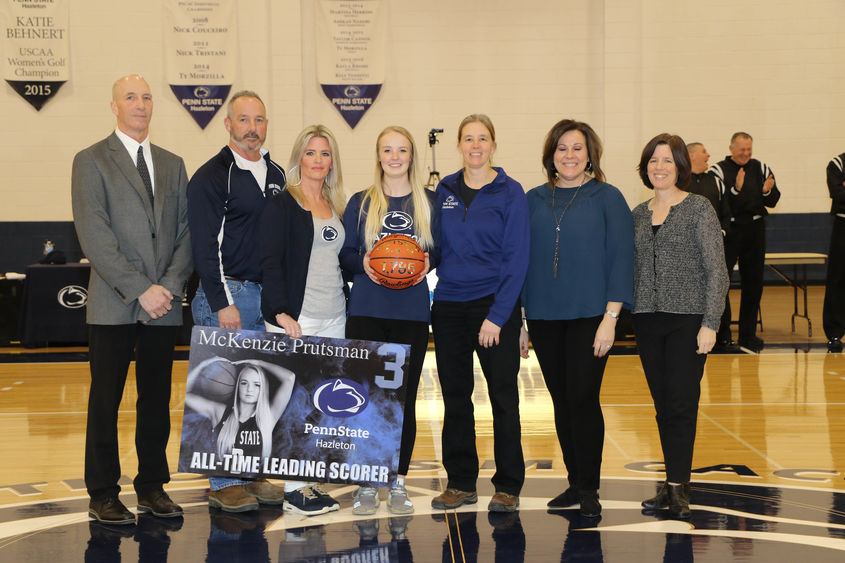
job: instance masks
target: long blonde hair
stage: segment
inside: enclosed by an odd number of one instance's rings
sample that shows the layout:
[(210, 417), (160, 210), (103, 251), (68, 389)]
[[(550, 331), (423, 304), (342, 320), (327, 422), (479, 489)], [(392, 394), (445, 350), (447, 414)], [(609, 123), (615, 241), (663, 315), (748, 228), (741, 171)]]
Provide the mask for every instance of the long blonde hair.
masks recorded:
[(303, 208), (306, 203), (301, 188), (301, 178), (300, 161), (310, 140), (316, 137), (321, 137), (326, 139), (329, 145), (332, 159), (331, 167), (322, 187), (322, 195), (337, 216), (342, 217), (345, 206), (346, 200), (343, 184), (339, 150), (335, 137), (328, 128), (319, 124), (306, 127), (297, 137), (291, 151), (285, 188)]
[(240, 382), (245, 372), (252, 370), (258, 374), (260, 382), (259, 394), (254, 415), (262, 440), (262, 457), (270, 457), (272, 442), (272, 431), (277, 421), (273, 417), (269, 404), (269, 392), (267, 378), (262, 369), (254, 365), (248, 365), (241, 369), (237, 378), (231, 414), (225, 419), (218, 436), (217, 445), (220, 456), (231, 453), (240, 427)]
[(408, 171), (408, 178), (411, 185), (411, 199), (413, 206), (414, 234), (417, 240), (424, 249), (429, 250), (433, 247), (433, 240), (430, 217), (431, 207), (424, 188), (419, 182), (417, 176), (417, 161), (416, 146), (413, 138), (409, 131), (399, 126), (387, 126), (379, 135), (376, 142), (375, 182), (366, 191), (362, 197), (358, 220), (360, 224), (362, 218), (366, 212), (364, 240), (367, 249), (371, 249), (381, 231), (383, 217), (390, 205), (384, 192), (384, 171), (380, 163), (379, 144), (382, 137), (389, 133), (394, 132), (404, 136), (410, 143), (411, 156)]

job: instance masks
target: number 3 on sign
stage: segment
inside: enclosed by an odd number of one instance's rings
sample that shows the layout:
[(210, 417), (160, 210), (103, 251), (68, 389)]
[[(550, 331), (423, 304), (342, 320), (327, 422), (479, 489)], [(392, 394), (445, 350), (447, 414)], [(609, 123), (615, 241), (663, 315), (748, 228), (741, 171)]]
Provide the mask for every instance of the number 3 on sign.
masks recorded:
[(397, 389), (401, 387), (403, 383), (403, 372), (402, 368), (405, 362), (406, 351), (402, 346), (392, 343), (385, 343), (379, 347), (377, 351), (380, 356), (393, 356), (394, 360), (390, 361), (385, 360), (384, 364), (386, 372), (391, 372), (393, 376), (392, 380), (381, 375), (375, 377), (375, 382), (379, 387), (387, 389)]

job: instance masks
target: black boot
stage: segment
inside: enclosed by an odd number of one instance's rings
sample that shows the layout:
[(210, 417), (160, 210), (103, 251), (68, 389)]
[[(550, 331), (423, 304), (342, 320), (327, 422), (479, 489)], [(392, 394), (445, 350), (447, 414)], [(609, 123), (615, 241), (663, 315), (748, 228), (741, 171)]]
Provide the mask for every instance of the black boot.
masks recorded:
[(580, 500), (580, 513), (586, 517), (592, 518), (600, 516), (602, 508), (599, 499), (598, 491), (593, 490), (585, 490), (579, 492)]
[(670, 516), (677, 519), (688, 519), (691, 514), (689, 505), (690, 485), (688, 482), (675, 485), (668, 485), (668, 508)]
[(661, 509), (669, 507), (669, 499), (668, 494), (669, 485), (664, 482), (662, 486), (654, 497), (644, 500), (641, 504), (644, 508), (653, 510), (654, 509)]

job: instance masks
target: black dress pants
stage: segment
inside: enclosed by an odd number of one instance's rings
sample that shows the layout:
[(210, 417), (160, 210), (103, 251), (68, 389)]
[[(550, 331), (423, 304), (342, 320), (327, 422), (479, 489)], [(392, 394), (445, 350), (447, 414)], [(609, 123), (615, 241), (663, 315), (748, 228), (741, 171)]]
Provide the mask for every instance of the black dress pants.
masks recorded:
[(398, 475), (407, 475), (416, 435), (416, 424), (415, 407), (419, 383), (429, 338), (429, 326), (427, 322), (386, 319), (362, 316), (352, 316), (347, 319), (346, 330), (346, 338), (405, 344), (412, 346), (409, 361), (409, 369), (407, 375), (403, 425), (401, 438)]
[[(729, 278), (738, 261), (741, 280), (741, 300), (739, 318), (738, 341), (743, 342), (755, 337), (758, 312), (763, 290), (763, 276), (765, 265), (765, 217), (746, 224), (734, 225), (724, 241), (726, 261)], [(719, 333), (721, 338), (730, 334), (731, 309), (729, 301), (726, 297), (726, 304), (721, 321)]]
[(659, 313), (640, 313), (633, 315), (638, 350), (656, 411), (656, 417), (666, 469), (667, 481), (674, 483), (684, 483), (690, 481), (690, 477), (697, 420), (700, 386), (707, 355), (697, 354), (697, 335), (701, 327), (702, 315)]
[(121, 489), (118, 483), (121, 473), (118, 448), (118, 412), (133, 351), (136, 359), (136, 410), (135, 443), (138, 459), (138, 473), (134, 480), (134, 487), (137, 493), (143, 495), (160, 489), (171, 479), (165, 451), (170, 431), (170, 411), (171, 375), (176, 328), (171, 326), (153, 326), (137, 323), (130, 325), (89, 325), (89, 352), (91, 375), (87, 421), (85, 455), (85, 481), (90, 498), (95, 499), (117, 495)]
[(834, 216), (831, 238), (828, 256), (826, 283), (823, 310), (823, 326), (825, 334), (829, 340), (835, 338), (841, 339), (845, 333), (845, 218)]
[(448, 487), (466, 491), (475, 491), (479, 468), (472, 397), (474, 387), (473, 352), (477, 354), (488, 389), (488, 394), (493, 416), (495, 473), (492, 479), (496, 491), (518, 495), (524, 482), (525, 469), (522, 448), (517, 379), (520, 359), (519, 352), (520, 308), (518, 302), (510, 317), (501, 328), (499, 343), (488, 348), (481, 347), (478, 342), (478, 334), (493, 302), (493, 295), (467, 302), (435, 301), (431, 312), (438, 374), (444, 402), (444, 420), (442, 434), (443, 464), (448, 476)]
[(592, 346), (597, 329), (603, 317), (596, 317), (565, 320), (528, 320), (528, 328), (534, 350), (553, 403), (555, 426), (568, 476), (569, 484), (579, 490), (594, 491), (599, 489), (605, 425), (599, 398), (607, 356), (595, 358)]

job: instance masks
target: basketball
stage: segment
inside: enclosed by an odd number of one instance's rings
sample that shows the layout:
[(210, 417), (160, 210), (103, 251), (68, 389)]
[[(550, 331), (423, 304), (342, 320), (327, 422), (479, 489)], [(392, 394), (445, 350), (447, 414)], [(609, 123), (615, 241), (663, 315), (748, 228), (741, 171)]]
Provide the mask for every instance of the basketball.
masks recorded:
[(194, 392), (207, 398), (218, 402), (229, 403), (232, 399), (236, 385), (238, 372), (236, 366), (226, 360), (221, 359), (210, 363), (204, 367), (198, 375), (199, 379), (194, 387)]
[(391, 234), (377, 241), (370, 252), (370, 265), (375, 272), (375, 276), (383, 286), (392, 289), (402, 289), (410, 287), (423, 270), (425, 262), (424, 252), (420, 245), (411, 237), (400, 234)]

